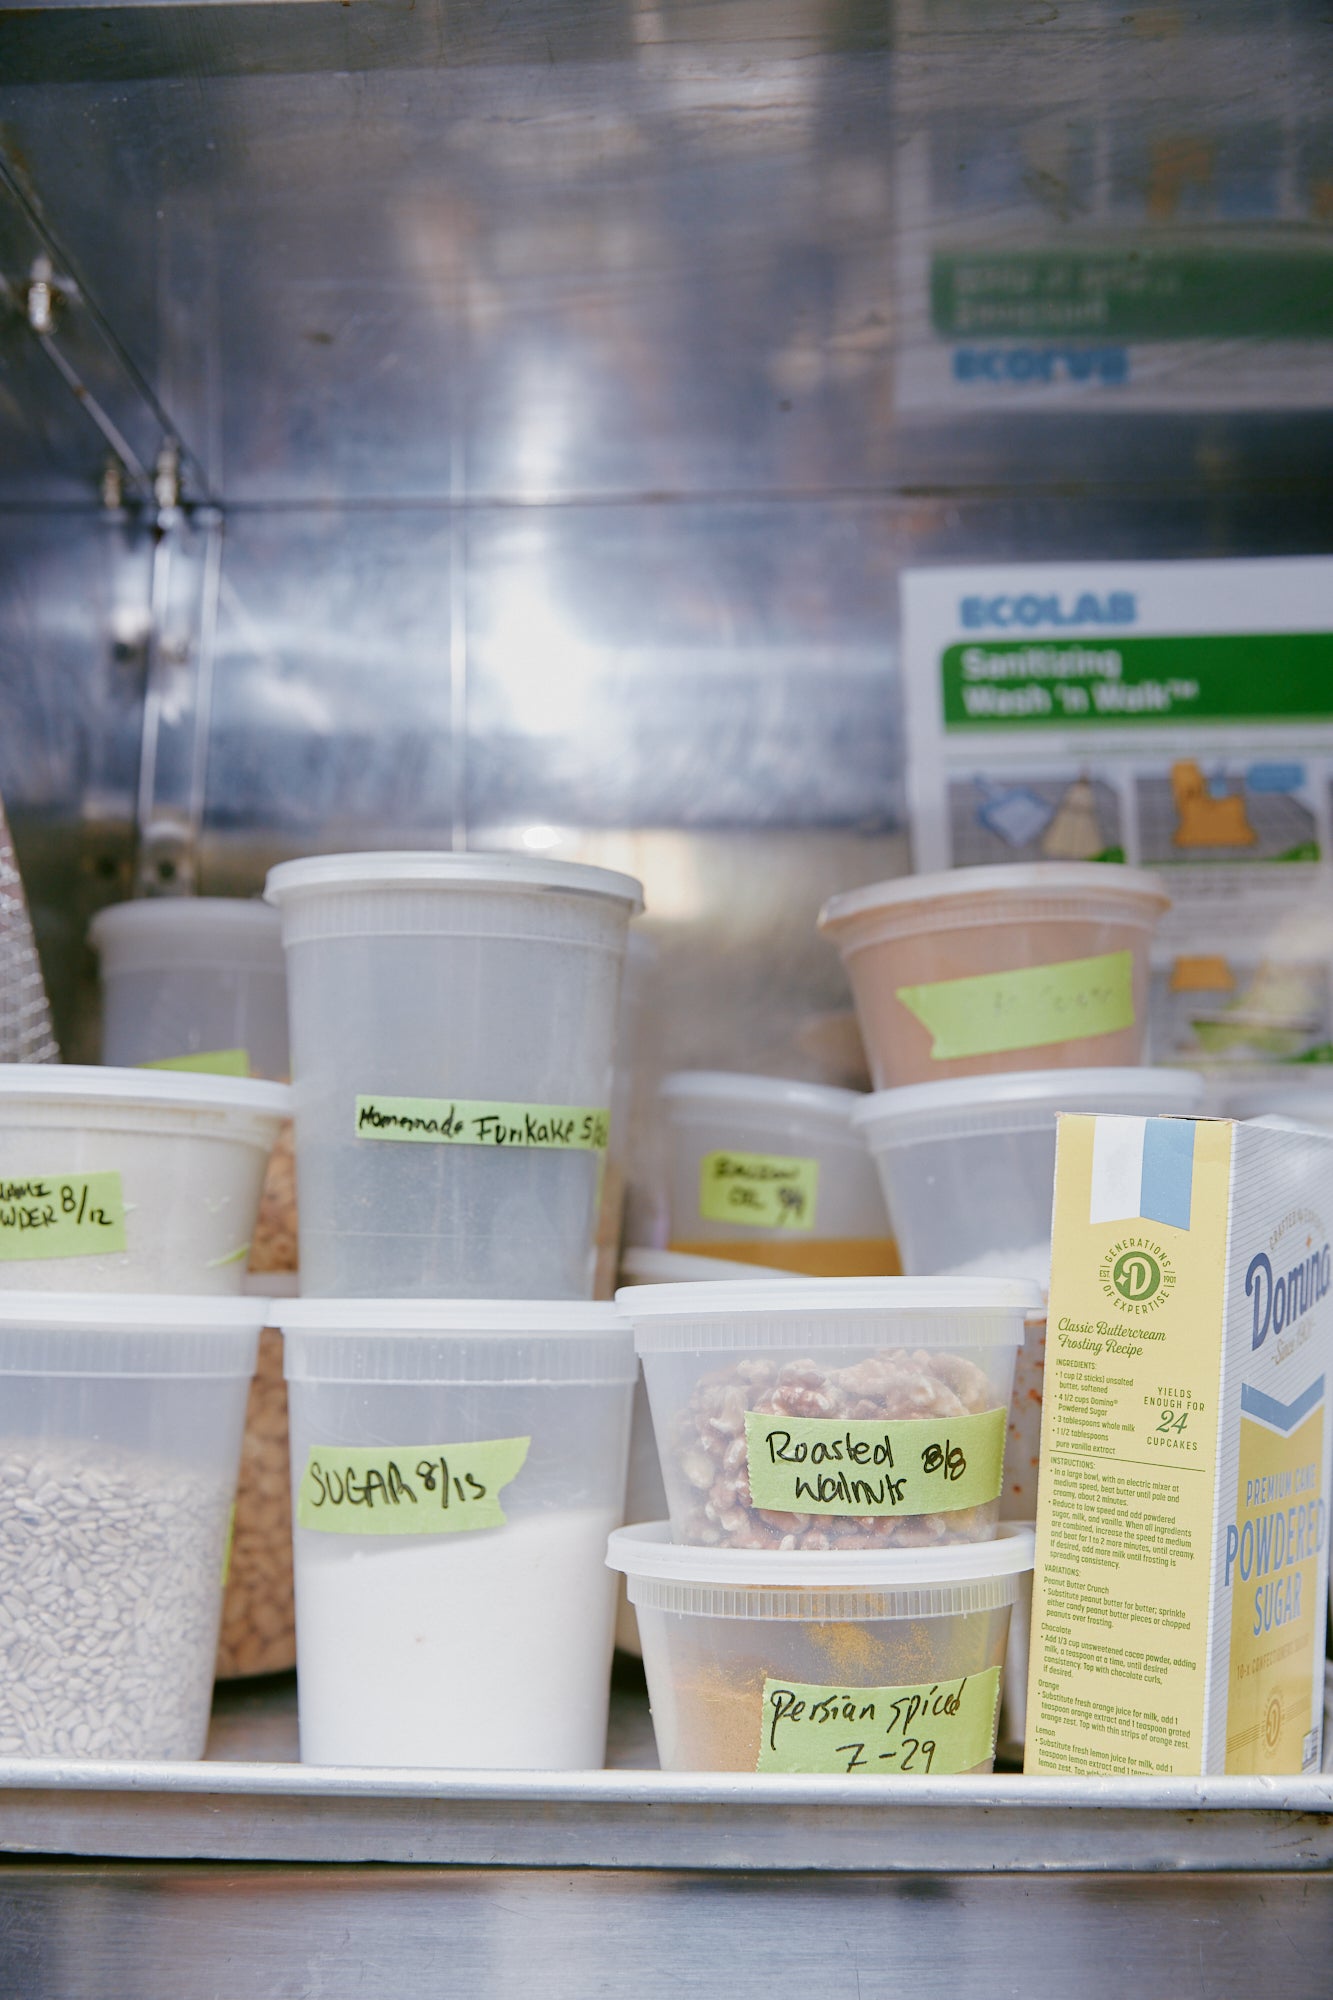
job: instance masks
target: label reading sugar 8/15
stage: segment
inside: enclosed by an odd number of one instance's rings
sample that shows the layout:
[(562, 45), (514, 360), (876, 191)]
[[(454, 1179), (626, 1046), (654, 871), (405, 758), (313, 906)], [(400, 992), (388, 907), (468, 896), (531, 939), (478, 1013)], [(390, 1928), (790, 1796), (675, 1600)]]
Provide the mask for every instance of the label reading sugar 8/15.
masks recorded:
[(815, 1221), (819, 1166), (816, 1160), (716, 1150), (703, 1156), (700, 1168), (699, 1207), (700, 1219), (751, 1227), (799, 1230), (811, 1230)]
[(363, 1536), (448, 1534), (503, 1526), (507, 1520), (498, 1496), (524, 1465), (531, 1440), (521, 1437), (467, 1443), (364, 1447), (316, 1446), (310, 1449), (298, 1492), (297, 1519), (300, 1527), (318, 1532)]
[(606, 1108), (521, 1104), (491, 1101), (357, 1095), (355, 1102), (355, 1135), (360, 1139), (421, 1143), (571, 1150), (605, 1151), (609, 1134), (609, 1112)]
[(971, 1676), (914, 1685), (852, 1688), (765, 1680), (758, 1771), (793, 1774), (927, 1775), (969, 1772), (993, 1757), (999, 1704), (1000, 1668), (993, 1666)]
[(120, 1172), (104, 1171), (85, 1175), (61, 1176), (0, 1177), (0, 1261), (41, 1261), (125, 1252), (127, 1244)]
[(954, 1417), (872, 1421), (785, 1417), (751, 1411), (746, 1413), (747, 1473), (753, 1506), (776, 1512), (863, 1517), (946, 1513), (998, 1500), (1001, 1488), (1008, 1412), (1001, 1408)]

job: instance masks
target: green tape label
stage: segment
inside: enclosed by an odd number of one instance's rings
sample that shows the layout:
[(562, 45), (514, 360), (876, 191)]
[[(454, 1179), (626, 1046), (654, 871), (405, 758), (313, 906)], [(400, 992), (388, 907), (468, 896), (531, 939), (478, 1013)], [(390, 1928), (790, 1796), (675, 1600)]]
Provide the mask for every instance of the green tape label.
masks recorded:
[(953, 1512), (995, 1501), (1001, 1493), (1007, 1412), (1000, 1407), (979, 1414), (881, 1421), (786, 1417), (750, 1411), (745, 1416), (749, 1487), (754, 1507), (775, 1512), (864, 1517)]
[(302, 1528), (325, 1533), (371, 1536), (414, 1534), (437, 1535), (500, 1527), (507, 1521), (498, 1496), (524, 1465), (531, 1440), (526, 1437), (458, 1444), (367, 1447), (328, 1446), (311, 1448), (298, 1492), (297, 1521)]
[(984, 1763), (994, 1755), (1000, 1691), (1000, 1668), (994, 1665), (980, 1673), (959, 1679), (899, 1687), (847, 1688), (765, 1680), (758, 1771), (797, 1774), (919, 1775), (961, 1773)]
[(250, 1076), (249, 1052), (242, 1048), (204, 1052), (142, 1063), (139, 1067), (146, 1069), (209, 1074), (245, 1078)]
[(236, 1504), (233, 1500), (229, 1513), (220, 1574), (220, 1586), (224, 1593), (229, 1583), (234, 1549), (236, 1523)]
[(699, 1212), (701, 1219), (754, 1227), (808, 1230), (814, 1227), (819, 1167), (817, 1160), (733, 1152), (715, 1151), (704, 1156), (700, 1167)]
[(357, 1138), (420, 1143), (605, 1151), (609, 1138), (609, 1112), (606, 1108), (516, 1104), (503, 1102), (357, 1095), (355, 1102), (355, 1130)]
[(1029, 1049), (1134, 1027), (1133, 954), (1128, 950), (997, 974), (975, 976), (897, 990), (897, 997), (933, 1036), (932, 1060), (949, 1060)]
[(127, 1245), (120, 1173), (107, 1171), (77, 1176), (41, 1176), (0, 1178), (0, 1261), (38, 1261), (125, 1252)]

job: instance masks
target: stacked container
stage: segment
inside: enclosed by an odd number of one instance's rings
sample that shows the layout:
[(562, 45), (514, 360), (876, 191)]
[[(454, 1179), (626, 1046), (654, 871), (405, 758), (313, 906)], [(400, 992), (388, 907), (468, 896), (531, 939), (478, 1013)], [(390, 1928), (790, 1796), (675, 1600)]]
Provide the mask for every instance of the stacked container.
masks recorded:
[(642, 904), (637, 882), (599, 870), (505, 855), (377, 854), (312, 858), (275, 869), (265, 892), (281, 913), (288, 977), (300, 1206), (302, 1299), (282, 1313), (290, 1410), (301, 1754), (307, 1762), (562, 1769), (602, 1763), (615, 1597), (603, 1560), (607, 1533), (621, 1519), (635, 1363), (630, 1335), (611, 1307), (591, 1303), (611, 1104), (617, 1003), (629, 921)]

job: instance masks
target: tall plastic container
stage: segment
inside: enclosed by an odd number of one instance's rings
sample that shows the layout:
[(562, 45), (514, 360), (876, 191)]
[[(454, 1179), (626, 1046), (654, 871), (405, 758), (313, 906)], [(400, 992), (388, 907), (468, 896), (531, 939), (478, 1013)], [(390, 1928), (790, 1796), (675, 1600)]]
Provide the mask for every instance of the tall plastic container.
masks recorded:
[(250, 1300), (8, 1292), (0, 1301), (0, 1756), (194, 1760), (203, 1754), (208, 1724), (227, 1546), (246, 1403), (264, 1305)]
[(1113, 864), (1041, 863), (964, 869), (884, 882), (833, 897), (820, 913), (819, 926), (840, 951), (851, 985), (873, 1080), (877, 1089), (1008, 1070), (1138, 1064), (1142, 1058), (1147, 1019), (1152, 933), (1171, 900), (1156, 875)]
[(301, 1756), (308, 1763), (552, 1769), (600, 1767), (604, 1757), (616, 1588), (603, 1563), (607, 1537), (622, 1518), (634, 1367), (631, 1337), (612, 1306), (571, 1303), (301, 1300), (277, 1307), (285, 1338), (291, 1444)]
[(611, 1104), (616, 1009), (628, 922), (642, 904), (638, 882), (602, 870), (504, 855), (388, 853), (321, 857), (281, 865), (269, 875), (265, 896), (282, 912), (291, 1022), (303, 1292), (311, 1296), (509, 1297), (567, 1299), (589, 1296), (594, 1282), (595, 1232)]
[(168, 1061), (284, 1081), (289, 1072), (285, 969), (279, 915), (262, 903), (228, 898), (162, 897), (109, 906), (94, 917), (89, 934), (100, 960), (102, 991), (102, 1059), (105, 1064), (126, 1067)]
[(0, 1064), (0, 1288), (64, 1291), (234, 1293), (242, 1289), (269, 1151), (290, 1108), (290, 1091), (282, 1084), (217, 1076), (95, 1067)]
[(851, 1116), (862, 1101), (858, 1093), (787, 1079), (713, 1072), (677, 1072), (664, 1078), (659, 1092), (667, 1146), (667, 1187), (671, 1249), (692, 1256), (720, 1256), (812, 1276), (837, 1277), (893, 1275), (899, 1267), (875, 1170)]

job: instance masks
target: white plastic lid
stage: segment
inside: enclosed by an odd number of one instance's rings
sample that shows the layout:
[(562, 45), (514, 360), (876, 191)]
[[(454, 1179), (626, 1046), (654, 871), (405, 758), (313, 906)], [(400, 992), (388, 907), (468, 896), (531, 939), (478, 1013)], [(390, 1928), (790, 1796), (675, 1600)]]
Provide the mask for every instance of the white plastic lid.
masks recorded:
[(75, 1101), (97, 1106), (250, 1112), (281, 1119), (292, 1115), (292, 1093), (288, 1084), (181, 1071), (82, 1065), (0, 1064), (0, 1097), (34, 1102)]
[(1001, 1522), (989, 1542), (964, 1541), (923, 1548), (801, 1551), (724, 1549), (672, 1543), (669, 1522), (625, 1526), (610, 1535), (606, 1565), (630, 1576), (650, 1577), (687, 1585), (740, 1589), (786, 1585), (814, 1592), (827, 1587), (853, 1587), (873, 1592), (928, 1588), (1021, 1574), (1034, 1568), (1035, 1534), (1031, 1524)]
[(604, 897), (628, 904), (634, 913), (643, 909), (642, 885), (633, 877), (592, 866), (506, 853), (411, 851), (387, 851), (307, 857), (279, 865), (268, 873), (264, 894), (266, 902), (281, 906), (286, 899), (313, 892), (414, 887), (473, 888), (492, 890), (543, 889)]
[(797, 1080), (748, 1074), (705, 1071), (679, 1071), (663, 1077), (658, 1093), (665, 1102), (697, 1104), (713, 1111), (735, 1106), (752, 1107), (816, 1116), (846, 1130), (854, 1110), (864, 1101), (864, 1093)]
[(634, 1325), (637, 1353), (838, 1348), (907, 1340), (916, 1347), (1021, 1346), (1023, 1319), (1041, 1310), (1045, 1294), (1037, 1283), (1021, 1279), (962, 1276), (901, 1278), (793, 1279), (784, 1276), (775, 1280), (655, 1285), (620, 1289), (615, 1304)]
[(766, 1279), (780, 1281), (787, 1276), (781, 1269), (718, 1257), (695, 1256), (673, 1251), (631, 1246), (623, 1252), (620, 1261), (620, 1274), (627, 1286), (660, 1285), (688, 1282)]
[(995, 893), (1022, 896), (1067, 895), (1094, 900), (1104, 895), (1148, 897), (1165, 910), (1172, 900), (1161, 879), (1154, 873), (1115, 863), (1049, 862), (968, 867), (924, 875), (910, 875), (880, 882), (834, 896), (824, 906), (817, 920), (821, 929), (892, 905)]
[(280, 916), (260, 900), (171, 896), (146, 898), (108, 906), (94, 915), (89, 928), (90, 941), (103, 957), (114, 956), (121, 964), (143, 963), (169, 965), (178, 953), (203, 950), (221, 960), (240, 949), (252, 959), (271, 960), (274, 971), (283, 967)]
[(1301, 1070), (1284, 1070), (1275, 1077), (1249, 1078), (1234, 1083), (1215, 1076), (1213, 1080), (1214, 1093), (1224, 1116), (1249, 1120), (1269, 1115), (1282, 1115), (1318, 1125), (1333, 1123), (1333, 1069), (1321, 1074), (1324, 1065), (1310, 1065)]
[(158, 1331), (193, 1333), (232, 1331), (258, 1333), (267, 1322), (268, 1300), (244, 1296), (14, 1291), (0, 1291), (0, 1328), (44, 1326), (91, 1332)]
[(275, 1300), (276, 1323), (285, 1330), (336, 1334), (505, 1335), (549, 1337), (630, 1336), (625, 1320), (612, 1304), (576, 1301), (444, 1300), (396, 1297), (383, 1299), (338, 1297)]
[(862, 1099), (852, 1117), (853, 1126), (872, 1134), (902, 1123), (926, 1129), (936, 1117), (951, 1118), (958, 1114), (1012, 1108), (1055, 1116), (1062, 1112), (1127, 1111), (1143, 1116), (1158, 1112), (1193, 1113), (1201, 1108), (1207, 1095), (1207, 1081), (1198, 1071), (1165, 1067), (1109, 1067), (1047, 1070), (957, 1078), (881, 1091)]

